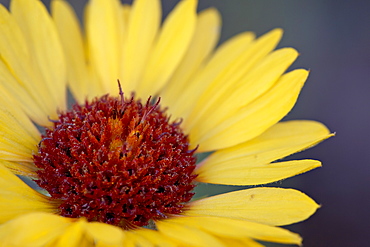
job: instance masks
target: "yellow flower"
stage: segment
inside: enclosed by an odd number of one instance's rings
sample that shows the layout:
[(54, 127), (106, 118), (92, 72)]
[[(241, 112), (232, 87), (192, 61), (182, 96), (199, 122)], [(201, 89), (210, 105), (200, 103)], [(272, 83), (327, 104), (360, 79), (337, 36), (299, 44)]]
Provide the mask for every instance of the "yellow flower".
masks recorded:
[[(85, 10), (85, 33), (81, 32), (77, 18), (68, 4), (62, 0), (52, 0), (50, 15), (39, 0), (12, 0), (9, 11), (0, 5), (0, 238), (1, 246), (262, 246), (256, 241), (266, 241), (291, 244), (301, 244), (301, 236), (279, 227), (307, 219), (319, 207), (312, 199), (297, 190), (267, 187), (257, 187), (190, 201), (195, 183), (205, 183), (231, 185), (259, 185), (281, 180), (319, 167), (321, 162), (314, 160), (275, 161), (310, 147), (331, 136), (326, 126), (313, 121), (293, 121), (279, 122), (292, 108), (308, 75), (307, 70), (299, 69), (284, 73), (299, 55), (292, 47), (274, 50), (282, 35), (281, 29), (274, 30), (256, 39), (251, 32), (242, 33), (232, 38), (216, 49), (221, 23), (219, 13), (211, 8), (196, 14), (197, 0), (182, 0), (161, 25), (161, 8), (159, 0), (135, 0), (132, 6), (120, 4), (118, 0), (91, 0)], [(72, 109), (67, 110), (67, 85), (76, 101)], [(211, 152), (205, 160), (195, 165), (196, 154)], [(26, 185), (27, 178), (33, 179), (42, 188), (34, 189)], [(117, 79), (122, 89), (118, 90)]]

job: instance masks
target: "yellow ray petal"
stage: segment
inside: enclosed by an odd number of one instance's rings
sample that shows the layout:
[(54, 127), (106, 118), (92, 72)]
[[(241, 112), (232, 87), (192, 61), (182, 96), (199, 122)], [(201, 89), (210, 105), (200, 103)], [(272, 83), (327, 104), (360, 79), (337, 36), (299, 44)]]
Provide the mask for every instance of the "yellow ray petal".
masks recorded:
[(268, 164), (271, 162), (313, 146), (327, 138), (333, 135), (329, 131), (323, 124), (313, 121), (288, 121), (279, 123), (275, 125), (265, 132), (252, 140), (232, 147), (217, 151), (208, 157), (204, 162), (197, 166), (195, 173), (198, 174), (197, 180), (202, 182), (211, 183), (242, 185), (252, 185), (268, 183), (279, 180), (302, 173), (320, 166), (320, 162), (311, 160), (293, 161)]
[(196, 22), (196, 14), (197, 0), (184, 0), (186, 1), (181, 1), (169, 15), (166, 19), (160, 32), (157, 40), (150, 55), (142, 80), (138, 86), (137, 90), (138, 96), (145, 99), (152, 95), (156, 95), (161, 88), (163, 87), (175, 70), (181, 60), (189, 45), (193, 36)]
[(119, 228), (114, 226), (102, 223), (96, 222), (92, 222), (86, 225), (86, 232), (90, 237), (94, 239), (94, 241), (97, 245), (98, 246), (121, 246), (124, 241), (125, 237), (126, 237), (122, 229)]
[(192, 202), (189, 205), (189, 210), (185, 211), (185, 215), (204, 216), (215, 216), (232, 218), (237, 219), (243, 219), (254, 222), (271, 225), (286, 225), (305, 220), (316, 211), (319, 206), (309, 197), (301, 192), (292, 189), (272, 188), (255, 188), (251, 189), (243, 190), (228, 193), (207, 198)]
[(141, 236), (151, 242), (154, 246), (168, 247), (172, 247), (179, 246), (174, 241), (165, 236), (160, 232), (155, 230), (152, 230), (144, 228), (141, 228), (137, 230), (136, 229), (134, 233)]
[[(257, 154), (258, 155), (253, 162), (260, 164), (267, 163), (287, 156), (313, 146), (325, 139), (332, 136), (332, 135), (326, 126), (319, 122), (308, 120), (290, 120), (292, 121), (279, 122), (257, 137), (247, 142), (225, 149), (216, 152), (209, 158), (212, 160), (216, 160), (223, 162), (232, 159), (241, 158), (248, 155)], [(261, 156), (262, 153), (266, 154), (265, 156)]]
[(51, 106), (46, 106), (50, 108), (49, 115), (55, 115), (57, 109), (64, 110), (66, 106), (66, 71), (64, 57), (57, 31), (54, 24), (45, 7), (41, 1), (17, 0), (13, 0), (10, 7), (13, 16), (21, 29), (32, 57), (33, 69), (38, 71), (41, 77), (37, 78), (43, 83), (32, 81), (37, 90), (42, 90), (38, 87), (45, 87), (50, 95), (38, 93), (38, 97), (52, 97), (53, 101)]
[(71, 223), (70, 219), (51, 214), (41, 213), (32, 213), (30, 214), (23, 215), (13, 220), (9, 221), (4, 224), (0, 225), (0, 237), (2, 246), (18, 246), (27, 247), (44, 246), (51, 241), (64, 232)]
[(240, 239), (222, 238), (219, 237), (220, 241), (222, 241), (223, 244), (227, 246), (238, 247), (263, 247), (265, 246), (253, 240), (248, 238)]
[(161, 5), (159, 0), (153, 0), (149, 1), (145, 0), (138, 0), (133, 3), (132, 9), (130, 11), (130, 17), (128, 22), (127, 37), (124, 45), (122, 67), (121, 66), (122, 76), (122, 85), (123, 91), (129, 93), (135, 89), (143, 74), (146, 69), (145, 65), (148, 59), (148, 56), (152, 48), (154, 40), (158, 32), (161, 20)]
[(121, 6), (121, 10), (124, 23), (124, 26), (127, 27), (128, 27), (129, 20), (130, 16), (131, 9), (131, 5), (127, 4), (122, 4)]
[(47, 124), (47, 116), (54, 114), (57, 107), (56, 102), (44, 84), (45, 84), (40, 74), (37, 74), (38, 69), (32, 54), (29, 50), (29, 48), (25, 38), (14, 18), (1, 4), (0, 7), (0, 51), (1, 55), (0, 64), (0, 89), (3, 94), (8, 94), (14, 98), (14, 101), (18, 101), (23, 110), (36, 122), (40, 124)]
[[(32, 162), (32, 154), (37, 150), (36, 146), (37, 142), (36, 142), (27, 135), (22, 136), (21, 134), (23, 131), (20, 133), (17, 133), (8, 127), (5, 127), (1, 129), (4, 131), (0, 137), (0, 158), (4, 160), (16, 162)], [(4, 124), (2, 122), (8, 118), (8, 115), (4, 117), (4, 113), (0, 111), (0, 124)], [(10, 123), (15, 122), (14, 119), (10, 119)]]
[(36, 145), (40, 139), (40, 134), (36, 127), (27, 116), (20, 108), (18, 102), (9, 94), (5, 91), (2, 91), (2, 96), (0, 99), (0, 124), (2, 132), (0, 144), (0, 152), (11, 153), (18, 157), (18, 159), (8, 158), (0, 155), (0, 158), (8, 160), (19, 161), (31, 161), (30, 157), (32, 157), (32, 151), (35, 151)]
[(51, 9), (53, 18), (60, 37), (66, 60), (68, 84), (75, 98), (79, 103), (83, 103), (89, 93), (89, 87), (91, 87), (86, 61), (86, 57), (83, 39), (78, 19), (70, 5), (65, 0), (53, 0), (51, 4)]
[[(3, 98), (6, 98), (6, 102), (11, 103), (12, 108), (16, 110), (21, 111), (21, 109), (36, 122), (40, 123), (44, 119), (47, 114), (45, 110), (38, 106), (38, 103), (34, 100), (29, 92), (24, 87), (20, 85), (16, 78), (14, 78), (6, 64), (0, 58), (0, 91)], [(0, 9), (1, 10), (1, 4)], [(0, 12), (1, 17), (1, 11)], [(1, 27), (0, 30), (1, 33)], [(0, 40), (1, 43), (1, 37)]]
[(36, 174), (37, 169), (33, 162), (11, 162), (4, 160), (0, 162), (2, 163), (2, 165), (9, 169), (11, 172), (17, 175), (20, 175), (25, 176), (29, 178), (37, 178), (37, 172)]
[[(291, 48), (284, 48), (273, 52), (268, 55), (258, 63), (248, 72), (238, 80), (234, 81), (233, 85), (223, 90), (220, 90), (217, 96), (216, 95), (209, 101), (213, 101), (213, 103), (208, 105), (208, 108), (203, 108), (203, 115), (197, 115), (197, 119), (192, 120), (192, 125), (200, 135), (204, 135), (204, 133), (213, 128), (229, 117), (235, 115), (239, 109), (247, 105), (271, 88), (282, 75), (290, 65), (294, 62), (298, 55), (297, 51)], [(233, 81), (231, 79), (227, 81)]]
[(199, 143), (199, 152), (221, 149), (245, 142), (259, 135), (282, 119), (292, 108), (296, 101), (302, 87), (308, 76), (308, 71), (302, 69), (298, 69), (283, 75), (279, 80), (272, 88), (236, 113), (234, 116), (230, 117), (214, 128), (209, 130), (205, 135), (199, 135), (196, 129), (192, 130), (190, 137), (192, 144)]
[(12, 219), (20, 215), (32, 212), (42, 212), (55, 213), (57, 210), (57, 205), (54, 203), (47, 197), (43, 195), (32, 189), (16, 176), (6, 168), (4, 166), (4, 161), (0, 161), (0, 223), (2, 223)]
[(217, 78), (220, 74), (223, 71), (235, 60), (251, 45), (255, 35), (250, 32), (244, 32), (233, 37), (224, 43), (217, 49), (208, 62), (198, 70), (194, 76), (188, 82), (184, 91), (179, 95), (175, 102), (171, 102), (171, 106), (170, 110), (172, 115), (176, 118), (184, 118), (184, 121), (195, 105), (197, 101), (209, 84)]
[(221, 242), (211, 235), (207, 233), (196, 228), (177, 223), (176, 219), (172, 218), (172, 219), (165, 220), (156, 222), (157, 227), (160, 232), (165, 235), (178, 241), (183, 244), (180, 246), (198, 246), (205, 247), (209, 246), (216, 247), (222, 247), (224, 246)]
[(291, 244), (301, 244), (301, 239), (298, 234), (293, 233), (285, 229), (281, 228), (253, 222), (242, 220), (218, 217), (179, 217), (175, 219), (176, 223), (191, 227), (198, 228), (211, 234), (223, 237), (239, 239), (250, 238), (265, 241), (282, 243)]
[(291, 161), (281, 162), (262, 165), (251, 165), (244, 163), (237, 162), (233, 163), (224, 164), (216, 166), (212, 166), (212, 168), (207, 168), (207, 171), (203, 171), (198, 174), (200, 174), (196, 179), (197, 181), (207, 183), (231, 185), (257, 185), (270, 183), (301, 174), (321, 166), (321, 162), (316, 160), (295, 160)]
[(218, 11), (212, 7), (199, 13), (193, 39), (192, 40), (182, 60), (172, 76), (168, 84), (161, 93), (162, 102), (171, 109), (171, 103), (176, 101), (177, 99), (187, 87), (189, 81), (194, 74), (201, 66), (205, 59), (206, 60), (216, 45), (219, 39), (221, 27), (221, 17)]
[(252, 68), (276, 47), (282, 36), (282, 29), (276, 29), (264, 35), (256, 40), (244, 51), (237, 56), (236, 59), (230, 62), (223, 71), (213, 71), (218, 75), (209, 85), (201, 96), (192, 110), (192, 114), (190, 114), (188, 122), (186, 125), (189, 129), (196, 125), (197, 125), (199, 119), (208, 112), (210, 107), (220, 101), (224, 92), (229, 91), (234, 92), (236, 85), (241, 85), (240, 80), (249, 73)]
[[(19, 126), (19, 132), (22, 128), (24, 132), (24, 133), (28, 133), (26, 134), (35, 141), (39, 141), (40, 139), (40, 133), (36, 127), (25, 113), (19, 106), (15, 100), (8, 94), (4, 92), (3, 91), (0, 100), (0, 107), (1, 111), (8, 113), (9, 113), (9, 117), (14, 118), (14, 119), (17, 123), (13, 125), (14, 124), (8, 124), (6, 125), (10, 125), (14, 128), (18, 128)], [(0, 126), (4, 127), (6, 126), (2, 125)]]
[(127, 231), (126, 233), (125, 231), (126, 237), (124, 244), (125, 247), (138, 247), (136, 246), (145, 247), (154, 247), (155, 245), (150, 241), (140, 235), (136, 234), (136, 232)]
[(94, 243), (91, 238), (87, 237), (85, 233), (87, 224), (86, 219), (82, 218), (81, 217), (78, 221), (74, 222), (67, 227), (60, 235), (60, 236), (46, 245), (48, 247), (86, 247), (94, 246)]
[(37, 145), (40, 139), (40, 135), (37, 129), (27, 116), (19, 109), (17, 109), (16, 105), (12, 101), (4, 92), (0, 101), (0, 124), (1, 128), (0, 143), (0, 158), (6, 160), (10, 161), (25, 162), (32, 162), (32, 157), (33, 153), (37, 150)]
[(119, 1), (117, 0), (108, 1), (104, 0), (91, 0), (86, 11), (86, 29), (89, 53), (88, 56), (90, 59), (92, 64), (93, 70), (95, 70), (101, 82), (105, 92), (118, 93), (117, 79), (119, 79), (119, 70), (121, 62), (123, 39), (124, 21), (123, 19)]

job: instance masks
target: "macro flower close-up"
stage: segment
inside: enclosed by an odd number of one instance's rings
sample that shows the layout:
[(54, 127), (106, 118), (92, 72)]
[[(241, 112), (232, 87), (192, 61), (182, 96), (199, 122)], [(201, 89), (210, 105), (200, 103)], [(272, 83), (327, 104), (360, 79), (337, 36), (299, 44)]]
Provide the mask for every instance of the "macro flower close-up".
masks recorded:
[[(85, 7), (82, 26), (72, 7), (64, 0), (51, 0), (50, 11), (38, 0), (12, 0), (9, 9), (0, 6), (0, 246), (261, 246), (265, 242), (300, 245), (303, 241), (299, 235), (281, 227), (306, 220), (320, 207), (314, 200), (299, 190), (264, 186), (322, 166), (319, 160), (287, 160), (285, 157), (311, 147), (333, 135), (319, 122), (307, 120), (281, 121), (293, 107), (309, 73), (306, 69), (289, 69), (299, 54), (294, 48), (276, 48), (282, 36), (282, 29), (275, 29), (259, 37), (251, 32), (240, 33), (218, 46), (222, 19), (217, 9), (211, 8), (197, 12), (197, 0), (181, 0), (162, 22), (161, 0), (134, 0), (132, 5), (122, 4), (117, 0), (90, 0)], [(197, 196), (194, 189), (201, 184), (244, 186), (238, 190), (213, 196)]]

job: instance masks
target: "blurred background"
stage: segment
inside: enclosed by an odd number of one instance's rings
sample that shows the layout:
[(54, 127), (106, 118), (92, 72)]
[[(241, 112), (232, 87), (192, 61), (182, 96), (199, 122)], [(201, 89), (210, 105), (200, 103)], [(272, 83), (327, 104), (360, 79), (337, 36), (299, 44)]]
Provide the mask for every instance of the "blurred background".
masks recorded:
[[(325, 123), (336, 136), (313, 148), (289, 158), (313, 158), (323, 161), (323, 167), (310, 172), (272, 185), (282, 187), (292, 187), (303, 191), (312, 197), (322, 206), (315, 215), (305, 222), (296, 224), (287, 228), (300, 233), (304, 237), (304, 247), (328, 247), (369, 246), (370, 223), (370, 131), (370, 13), (370, 1), (356, 0), (313, 0), (309, 1), (297, 0), (261, 0), (257, 1), (247, 0), (199, 0), (199, 10), (214, 6), (221, 12), (223, 19), (221, 42), (243, 31), (254, 31), (258, 36), (276, 27), (282, 27), (286, 32), (279, 47), (291, 46), (297, 49), (301, 55), (291, 68), (303, 67), (311, 70), (311, 74), (295, 107), (285, 119), (312, 119)], [(80, 16), (86, 0), (69, 0)], [(178, 1), (174, 0), (162, 0), (164, 12), (168, 13)], [(217, 193), (234, 188), (216, 187)], [(5, 6), (9, 5), (10, 0), (0, 0)], [(48, 6), (50, 1), (44, 1)]]

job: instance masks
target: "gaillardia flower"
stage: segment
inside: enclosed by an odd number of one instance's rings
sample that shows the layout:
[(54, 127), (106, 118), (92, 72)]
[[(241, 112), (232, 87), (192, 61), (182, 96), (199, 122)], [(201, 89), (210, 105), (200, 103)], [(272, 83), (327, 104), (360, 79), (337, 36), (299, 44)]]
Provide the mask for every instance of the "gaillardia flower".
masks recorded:
[[(131, 6), (123, 5), (117, 0), (91, 0), (86, 7), (83, 33), (71, 7), (64, 0), (52, 0), (50, 15), (40, 0), (12, 0), (9, 11), (0, 5), (0, 239), (2, 246), (262, 246), (258, 241), (301, 244), (301, 236), (279, 227), (304, 220), (314, 213), (318, 206), (312, 199), (297, 190), (261, 186), (195, 200), (193, 189), (197, 184), (204, 183), (240, 186), (261, 185), (284, 179), (321, 166), (317, 160), (300, 160), (280, 161), (284, 157), (312, 146), (329, 137), (330, 133), (326, 127), (314, 121), (279, 121), (291, 110), (308, 75), (306, 70), (298, 69), (285, 72), (299, 54), (292, 48), (275, 49), (283, 32), (278, 28), (258, 38), (249, 32), (239, 34), (217, 48), (221, 20), (218, 12), (212, 8), (196, 13), (197, 0), (182, 0), (162, 23), (160, 0), (135, 0)], [(67, 87), (76, 102), (67, 108)], [(204, 160), (196, 159), (201, 152), (209, 154)]]

